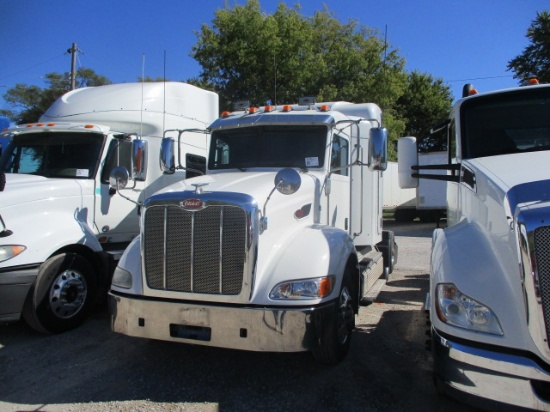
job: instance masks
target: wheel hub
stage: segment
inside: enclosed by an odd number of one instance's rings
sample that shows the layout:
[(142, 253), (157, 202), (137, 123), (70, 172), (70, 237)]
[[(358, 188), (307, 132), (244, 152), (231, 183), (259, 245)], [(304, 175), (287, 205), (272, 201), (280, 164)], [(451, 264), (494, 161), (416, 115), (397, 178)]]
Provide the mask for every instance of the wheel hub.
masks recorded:
[(60, 318), (67, 319), (77, 314), (82, 308), (86, 300), (87, 292), (87, 286), (85, 278), (79, 273), (73, 270), (67, 270), (60, 273), (52, 284), (49, 297), (49, 302), (53, 313)]

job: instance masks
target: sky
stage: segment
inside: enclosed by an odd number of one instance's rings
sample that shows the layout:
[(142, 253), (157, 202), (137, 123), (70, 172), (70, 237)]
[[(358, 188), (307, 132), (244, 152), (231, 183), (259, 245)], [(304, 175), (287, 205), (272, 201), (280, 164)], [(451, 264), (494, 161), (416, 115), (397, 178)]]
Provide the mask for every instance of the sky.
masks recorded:
[[(75, 42), (79, 50), (76, 63), (78, 67), (90, 68), (115, 83), (135, 82), (143, 74), (152, 78), (163, 77), (175, 81), (184, 81), (200, 74), (201, 68), (190, 55), (192, 47), (198, 40), (197, 33), (203, 24), (211, 25), (217, 10), (226, 6), (245, 5), (245, 0), (0, 0), (0, 109), (12, 109), (2, 96), (18, 83), (47, 87), (42, 76), (52, 72), (63, 73), (71, 70), (71, 55), (67, 52)], [(261, 11), (271, 15), (282, 1), (290, 7), (300, 4), (302, 15), (310, 16), (326, 7), (342, 24), (354, 19), (361, 25), (378, 30), (406, 61), (406, 71), (414, 70), (440, 78), (450, 87), (455, 99), (460, 98), (463, 84), (472, 83), (481, 92), (517, 86), (512, 72), (506, 70), (507, 63), (522, 52), (529, 43), (526, 32), (539, 11), (550, 10), (550, 0), (300, 0), (260, 0)]]

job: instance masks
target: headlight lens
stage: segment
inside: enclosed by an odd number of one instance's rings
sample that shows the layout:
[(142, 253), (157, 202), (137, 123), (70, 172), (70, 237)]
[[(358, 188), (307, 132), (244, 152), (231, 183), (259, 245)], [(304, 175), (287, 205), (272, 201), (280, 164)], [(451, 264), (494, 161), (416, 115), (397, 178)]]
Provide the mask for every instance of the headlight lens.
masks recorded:
[(499, 335), (503, 335), (502, 329), (496, 316), (492, 310), (488, 307), (460, 292), (454, 284), (449, 283), (447, 284), (438, 284), (436, 290), (436, 309), (439, 319), (444, 322), (462, 328)]
[(301, 300), (322, 298), (330, 295), (333, 289), (335, 281), (335, 277), (331, 275), (331, 276), (307, 279), (303, 279), (283, 282), (275, 286), (270, 293), (269, 298), (277, 300), (296, 299)]
[(113, 274), (112, 281), (112, 285), (123, 288), (128, 289), (132, 288), (132, 277), (130, 272), (121, 268), (117, 266)]
[(25, 246), (19, 245), (1, 245), (0, 248), (0, 262), (6, 261), (18, 255), (23, 252), (26, 248)]

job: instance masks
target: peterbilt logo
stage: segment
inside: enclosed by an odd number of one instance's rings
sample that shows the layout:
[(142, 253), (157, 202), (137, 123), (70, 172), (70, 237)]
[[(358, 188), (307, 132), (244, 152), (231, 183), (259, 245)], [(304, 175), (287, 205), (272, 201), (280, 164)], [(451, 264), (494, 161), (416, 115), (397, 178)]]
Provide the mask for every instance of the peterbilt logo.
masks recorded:
[(203, 201), (199, 199), (187, 199), (179, 203), (184, 209), (189, 210), (198, 210), (204, 208), (205, 206)]

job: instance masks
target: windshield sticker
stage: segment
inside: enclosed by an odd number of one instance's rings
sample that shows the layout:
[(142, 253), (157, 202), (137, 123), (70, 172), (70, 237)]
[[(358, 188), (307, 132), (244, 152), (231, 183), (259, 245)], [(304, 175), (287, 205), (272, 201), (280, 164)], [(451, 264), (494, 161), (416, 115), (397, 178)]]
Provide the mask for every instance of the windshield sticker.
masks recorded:
[(309, 157), (305, 158), (305, 163), (306, 167), (317, 167), (319, 166), (319, 162), (318, 157)]
[(77, 169), (76, 172), (76, 176), (79, 177), (87, 177), (89, 176), (89, 172), (88, 169)]

